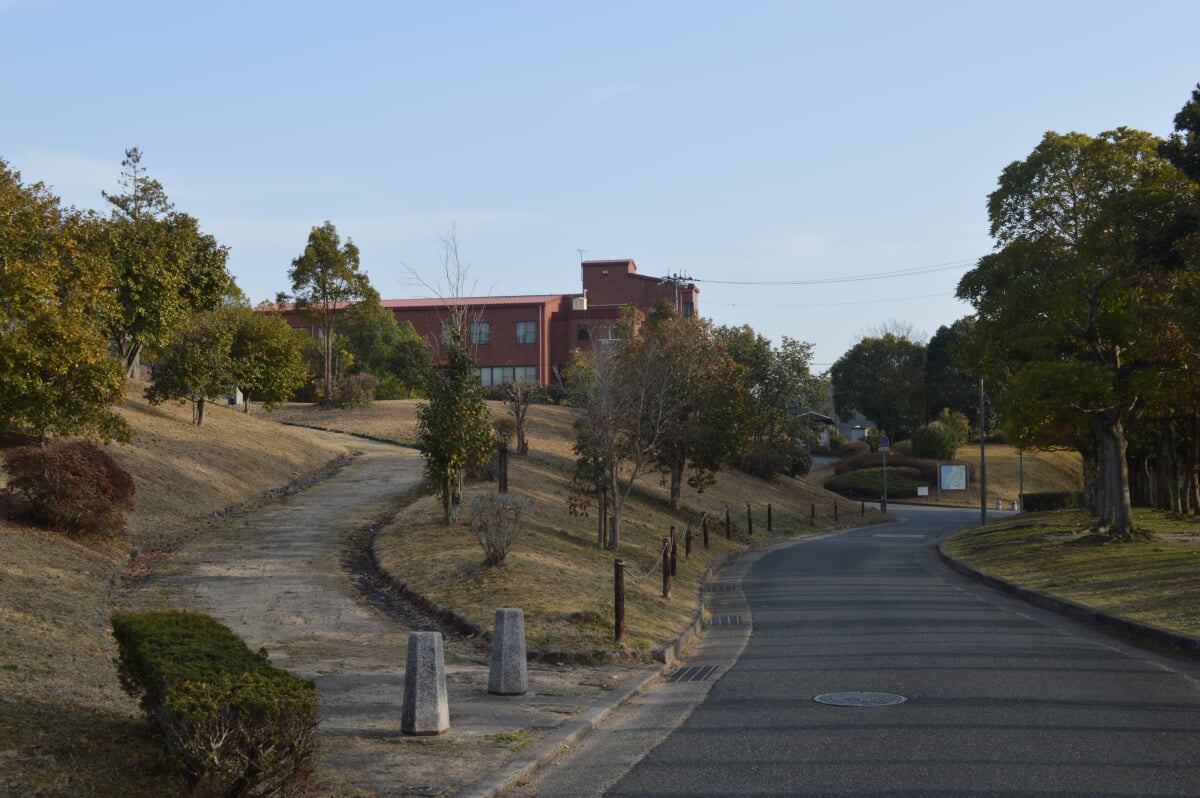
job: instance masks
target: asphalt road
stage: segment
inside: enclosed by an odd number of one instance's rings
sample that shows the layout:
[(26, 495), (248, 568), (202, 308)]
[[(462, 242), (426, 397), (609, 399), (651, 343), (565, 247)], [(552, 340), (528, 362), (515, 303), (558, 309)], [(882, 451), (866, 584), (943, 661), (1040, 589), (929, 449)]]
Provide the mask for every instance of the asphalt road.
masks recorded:
[[(656, 701), (677, 715), (638, 753), (618, 748), (622, 736), (637, 736), (637, 723), (628, 724), (550, 774), (545, 793), (530, 785), (527, 795), (554, 795), (570, 772), (589, 773), (588, 763), (625, 756), (629, 763), (604, 786), (608, 796), (1200, 796), (1200, 686), (1197, 666), (1142, 652), (964, 581), (936, 561), (935, 541), (978, 520), (978, 512), (891, 507), (902, 523), (830, 536), (773, 550), (747, 566), (741, 584), (754, 629), (739, 657), (686, 708), (669, 708), (672, 685), (662, 684), (642, 715), (648, 719)], [(882, 706), (833, 706), (813, 700), (828, 693), (877, 693), (903, 697), (905, 702)]]

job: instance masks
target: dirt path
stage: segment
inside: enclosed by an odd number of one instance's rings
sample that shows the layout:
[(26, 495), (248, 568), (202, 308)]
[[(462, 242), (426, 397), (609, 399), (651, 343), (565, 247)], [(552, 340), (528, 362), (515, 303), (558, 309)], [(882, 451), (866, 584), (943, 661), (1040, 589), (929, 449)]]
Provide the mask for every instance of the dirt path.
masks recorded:
[(411, 627), (431, 628), (418, 612), (407, 618), (380, 609), (356, 585), (352, 556), (366, 529), (395, 513), (401, 500), (420, 488), (423, 462), (416, 451), (330, 433), (320, 433), (362, 452), (345, 467), (318, 485), (264, 509), (233, 520), (191, 542), (156, 568), (141, 589), (143, 602), (205, 611), (230, 627), (254, 649), (265, 646), (273, 663), (316, 683), (321, 701), (322, 781), (340, 795), (444, 795), (480, 780), (513, 759), (514, 748), (496, 744), (496, 732), (523, 730), (521, 740), (536, 739), (619, 682), (607, 669), (530, 667), (531, 694), (503, 702), (487, 694), (487, 651), (479, 641), (446, 636), (446, 668), (452, 727), (450, 733), (436, 738), (404, 736), (399, 732), (407, 638)]

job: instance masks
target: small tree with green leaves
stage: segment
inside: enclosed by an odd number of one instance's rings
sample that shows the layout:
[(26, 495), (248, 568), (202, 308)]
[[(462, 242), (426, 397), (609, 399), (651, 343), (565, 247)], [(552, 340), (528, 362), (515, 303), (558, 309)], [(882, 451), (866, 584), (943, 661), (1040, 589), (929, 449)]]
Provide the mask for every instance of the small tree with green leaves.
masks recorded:
[[(323, 369), (322, 380), (323, 401), (331, 402), (334, 391), (334, 357), (338, 349), (338, 341), (335, 335), (337, 316), (349, 304), (361, 300), (370, 290), (367, 275), (360, 270), (360, 259), (358, 247), (350, 239), (343, 245), (334, 224), (327, 221), (324, 225), (312, 228), (304, 252), (293, 260), (289, 275), (292, 286), (294, 308), (313, 321), (318, 330), (317, 344), (321, 352)], [(281, 303), (288, 300), (285, 294), (277, 298)]]
[(235, 333), (229, 314), (223, 310), (197, 315), (157, 356), (152, 375), (152, 384), (146, 391), (146, 397), (154, 405), (170, 400), (191, 401), (193, 405), (193, 419), (198, 427), (203, 424), (205, 403), (226, 393), (234, 386), (234, 370), (230, 354)]
[(425, 473), (442, 497), (445, 524), (449, 525), (456, 519), (463, 481), (470, 470), (480, 468), (490, 460), (494, 445), (490, 414), (485, 403), (480, 382), (474, 371), (475, 366), (459, 332), (454, 332), (445, 347), (446, 363), (431, 371), (426, 383), (427, 400), (417, 406), (418, 430), (418, 449), (426, 458)]

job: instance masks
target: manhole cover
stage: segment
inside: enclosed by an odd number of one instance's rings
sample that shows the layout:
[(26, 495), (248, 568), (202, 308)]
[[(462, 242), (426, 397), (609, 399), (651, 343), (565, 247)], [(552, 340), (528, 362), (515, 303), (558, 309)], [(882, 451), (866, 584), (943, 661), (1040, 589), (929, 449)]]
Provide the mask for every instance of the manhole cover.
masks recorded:
[(871, 692), (839, 692), (819, 695), (812, 699), (819, 703), (834, 706), (859, 707), (875, 707), (892, 705), (902, 703), (908, 700), (903, 696), (889, 693)]

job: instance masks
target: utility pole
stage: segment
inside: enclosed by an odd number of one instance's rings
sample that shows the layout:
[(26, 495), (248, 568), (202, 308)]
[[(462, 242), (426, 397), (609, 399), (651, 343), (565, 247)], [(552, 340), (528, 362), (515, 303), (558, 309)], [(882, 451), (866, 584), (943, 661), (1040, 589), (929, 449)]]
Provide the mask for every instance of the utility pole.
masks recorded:
[(980, 459), (980, 488), (981, 526), (986, 526), (987, 520), (987, 508), (985, 447), (985, 406), (984, 383), (982, 376), (979, 380), (979, 415)]

